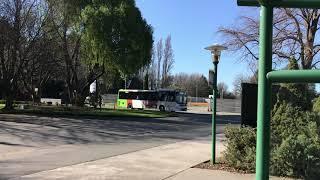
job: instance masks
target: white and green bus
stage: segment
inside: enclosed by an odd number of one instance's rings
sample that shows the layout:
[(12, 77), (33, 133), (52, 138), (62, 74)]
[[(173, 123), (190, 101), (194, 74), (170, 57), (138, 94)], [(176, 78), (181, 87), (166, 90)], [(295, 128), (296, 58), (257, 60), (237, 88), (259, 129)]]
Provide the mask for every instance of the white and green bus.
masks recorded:
[(161, 90), (138, 90), (124, 89), (120, 89), (118, 93), (117, 106), (118, 108), (139, 109), (156, 109), (162, 111), (186, 111), (187, 109), (187, 97), (186, 93), (178, 90), (163, 89)]

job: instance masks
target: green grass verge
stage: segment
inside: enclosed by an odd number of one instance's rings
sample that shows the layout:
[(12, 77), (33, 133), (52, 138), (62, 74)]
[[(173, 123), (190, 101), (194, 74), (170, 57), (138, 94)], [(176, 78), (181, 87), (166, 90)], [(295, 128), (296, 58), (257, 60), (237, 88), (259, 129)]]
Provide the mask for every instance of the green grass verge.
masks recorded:
[(95, 110), (88, 108), (81, 108), (59, 107), (28, 107), (27, 109), (21, 110), (17, 110), (17, 109), (10, 111), (0, 111), (0, 113), (21, 114), (41, 115), (45, 116), (56, 117), (82, 117), (98, 119), (102, 119), (108, 117), (127, 117), (150, 118), (162, 118), (176, 115), (175, 113), (163, 112), (156, 111), (142, 110), (113, 110), (109, 109)]

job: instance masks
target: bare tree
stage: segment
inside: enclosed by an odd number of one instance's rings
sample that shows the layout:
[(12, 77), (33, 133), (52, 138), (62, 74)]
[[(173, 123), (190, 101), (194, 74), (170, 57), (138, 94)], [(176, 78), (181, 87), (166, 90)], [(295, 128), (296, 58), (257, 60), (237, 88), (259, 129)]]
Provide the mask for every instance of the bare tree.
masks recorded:
[(178, 73), (180, 74), (176, 74), (173, 78), (173, 82), (171, 86), (173, 88), (179, 89), (183, 90), (187, 92), (188, 96), (190, 96), (197, 97), (195, 96), (202, 97), (208, 97), (209, 93), (209, 89), (208, 81), (206, 77), (200, 74), (194, 74)]
[[(273, 39), (273, 62), (276, 67), (280, 64), (285, 63), (287, 64), (290, 58), (293, 57), (299, 61), (302, 69), (310, 69), (318, 67), (319, 60), (320, 42), (317, 37), (319, 26), (319, 20), (320, 14), (319, 10), (313, 9), (276, 9), (274, 13), (273, 30), (274, 28)], [(259, 32), (259, 22), (258, 17), (253, 18), (251, 17), (243, 16), (238, 24), (241, 24), (238, 26), (233, 26), (230, 28), (220, 28), (219, 32), (225, 37), (226, 44), (232, 49), (242, 53), (242, 59), (249, 63), (250, 67), (254, 67), (253, 71), (255, 71), (256, 65), (258, 58)]]
[(29, 67), (34, 56), (34, 52), (37, 43), (43, 34), (43, 24), (47, 16), (46, 6), (43, 1), (33, 0), (24, 1), (22, 0), (3, 0), (0, 4), (0, 53), (0, 65), (3, 78), (6, 103), (6, 109), (13, 109), (13, 99), (19, 89), (18, 86), (19, 82), (23, 76), (24, 69)]
[[(31, 97), (34, 102), (40, 102), (41, 97), (43, 88), (46, 83), (51, 79), (57, 79), (61, 77), (62, 68), (61, 63), (58, 57), (60, 52), (57, 47), (58, 45), (55, 39), (52, 39), (44, 35), (36, 44), (34, 51), (35, 52), (31, 59), (31, 62), (29, 66), (24, 68), (23, 75), (21, 79), (22, 83), (23, 83), (23, 87), (26, 91)], [(35, 92), (35, 88), (39, 89)]]
[(217, 84), (217, 89), (220, 95), (220, 97), (222, 97), (227, 94), (228, 94), (228, 87), (226, 83), (222, 82), (221, 82)]
[(157, 88), (159, 88), (161, 83), (161, 64), (163, 56), (163, 44), (162, 39), (160, 39), (157, 44), (157, 67), (158, 65), (157, 70)]
[(240, 74), (238, 75), (237, 75), (233, 82), (233, 92), (235, 96), (240, 96), (242, 91), (242, 85), (240, 84), (245, 83), (250, 83), (250, 78), (246, 76), (242, 75), (244, 74)]
[(166, 38), (165, 47), (163, 53), (164, 54), (162, 70), (162, 87), (165, 88), (169, 86), (170, 84), (169, 80), (170, 74), (174, 64), (174, 56), (171, 41), (171, 35), (170, 35)]
[(157, 68), (156, 57), (156, 53), (154, 47), (152, 49), (152, 53), (151, 62), (149, 66), (148, 73), (149, 71), (149, 87), (150, 89), (154, 89), (156, 88), (157, 74)]

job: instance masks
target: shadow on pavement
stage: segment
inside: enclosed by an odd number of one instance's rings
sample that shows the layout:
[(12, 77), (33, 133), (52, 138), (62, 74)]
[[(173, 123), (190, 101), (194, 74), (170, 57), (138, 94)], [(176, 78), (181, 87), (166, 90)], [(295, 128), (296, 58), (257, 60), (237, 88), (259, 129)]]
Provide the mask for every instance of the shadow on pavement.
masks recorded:
[[(188, 131), (193, 131), (197, 128), (205, 127), (209, 127), (211, 123), (211, 115), (203, 114), (185, 114), (181, 113), (178, 117), (160, 118), (111, 118), (102, 120), (92, 119), (70, 118), (53, 118), (36, 116), (16, 115), (0, 115), (0, 134), (8, 134), (22, 140), (29, 140), (41, 143), (50, 144), (77, 144), (100, 143), (110, 143), (122, 141), (126, 141), (128, 139), (136, 139), (136, 140), (152, 138), (170, 138), (183, 140), (197, 137), (194, 133), (186, 135)], [(218, 116), (218, 124), (231, 124), (236, 123), (239, 118), (238, 116), (232, 116)], [(10, 142), (2, 142), (8, 145), (22, 145), (22, 144)]]

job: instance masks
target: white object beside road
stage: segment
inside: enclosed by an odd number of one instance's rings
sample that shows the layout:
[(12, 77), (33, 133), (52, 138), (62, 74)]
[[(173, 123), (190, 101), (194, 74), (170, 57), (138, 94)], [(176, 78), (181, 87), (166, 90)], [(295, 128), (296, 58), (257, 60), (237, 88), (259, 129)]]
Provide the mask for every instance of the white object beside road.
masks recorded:
[(61, 99), (46, 98), (41, 98), (40, 102), (44, 104), (57, 105), (61, 105), (62, 103), (61, 104)]

